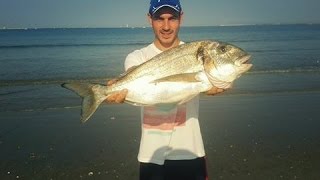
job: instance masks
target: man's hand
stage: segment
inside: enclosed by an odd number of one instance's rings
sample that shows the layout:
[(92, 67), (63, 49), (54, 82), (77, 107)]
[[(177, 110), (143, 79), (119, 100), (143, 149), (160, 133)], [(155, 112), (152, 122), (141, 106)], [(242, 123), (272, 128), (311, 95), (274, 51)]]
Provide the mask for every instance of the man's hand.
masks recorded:
[(210, 90), (206, 91), (206, 94), (209, 95), (213, 96), (214, 95), (224, 92), (226, 89), (219, 88), (215, 87), (211, 88)]
[[(127, 89), (124, 89), (120, 91), (109, 95), (105, 101), (108, 103), (122, 103), (124, 102), (127, 95), (128, 91)], [(116, 79), (112, 79), (108, 81), (107, 84), (109, 86), (113, 84), (118, 80)]]

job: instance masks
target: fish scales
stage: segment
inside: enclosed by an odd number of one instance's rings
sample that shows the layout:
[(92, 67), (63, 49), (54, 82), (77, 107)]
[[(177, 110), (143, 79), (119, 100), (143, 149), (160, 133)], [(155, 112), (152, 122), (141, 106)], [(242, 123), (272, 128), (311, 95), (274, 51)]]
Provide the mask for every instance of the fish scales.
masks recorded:
[[(197, 54), (196, 53), (202, 43), (196, 42), (195, 43), (191, 43), (179, 46), (179, 49), (173, 50), (169, 50), (162, 53), (161, 52), (161, 56), (158, 55), (146, 62), (136, 68), (126, 75), (119, 79), (118, 84), (119, 85), (128, 81), (132, 81), (133, 79), (137, 79), (148, 75), (153, 77), (153, 79), (157, 79), (164, 76), (168, 76), (172, 75), (187, 72), (191, 72), (200, 71), (204, 68), (201, 63), (197, 58)], [(180, 53), (175, 53), (178, 51)]]

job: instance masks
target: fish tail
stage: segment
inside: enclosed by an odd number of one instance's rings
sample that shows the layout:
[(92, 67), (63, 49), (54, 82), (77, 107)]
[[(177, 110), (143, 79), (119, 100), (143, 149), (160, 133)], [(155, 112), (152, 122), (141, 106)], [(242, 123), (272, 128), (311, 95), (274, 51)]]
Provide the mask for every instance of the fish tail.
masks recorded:
[(61, 86), (70, 90), (78, 94), (78, 95), (82, 97), (82, 101), (81, 118), (81, 122), (84, 123), (89, 119), (96, 110), (98, 107), (107, 97), (102, 89), (103, 86), (98, 84), (78, 83), (65, 83), (61, 85)]

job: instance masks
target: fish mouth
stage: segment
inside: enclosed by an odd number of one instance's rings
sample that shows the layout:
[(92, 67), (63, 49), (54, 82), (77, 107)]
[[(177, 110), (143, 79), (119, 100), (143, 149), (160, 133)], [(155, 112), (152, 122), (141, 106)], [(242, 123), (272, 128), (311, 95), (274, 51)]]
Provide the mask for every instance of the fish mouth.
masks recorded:
[(240, 66), (244, 64), (248, 64), (251, 57), (251, 55), (246, 55), (239, 57), (235, 62), (235, 64), (238, 66)]

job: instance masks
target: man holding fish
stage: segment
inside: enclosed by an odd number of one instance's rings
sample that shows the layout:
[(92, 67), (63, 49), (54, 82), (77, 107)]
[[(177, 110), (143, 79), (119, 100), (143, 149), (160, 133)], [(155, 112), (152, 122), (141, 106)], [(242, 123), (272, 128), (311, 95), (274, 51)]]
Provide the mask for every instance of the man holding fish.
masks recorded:
[(153, 29), (155, 37), (153, 43), (141, 49), (134, 51), (128, 55), (125, 61), (125, 67), (126, 73), (119, 77), (108, 82), (108, 86), (96, 84), (76, 83), (64, 83), (62, 86), (75, 92), (83, 98), (81, 116), (81, 121), (86, 122), (92, 115), (103, 101), (110, 103), (129, 103), (134, 105), (141, 106), (141, 138), (138, 159), (140, 163), (140, 180), (208, 180), (205, 158), (205, 152), (198, 119), (199, 113), (199, 93), (204, 92), (209, 95), (215, 95), (231, 87), (233, 81), (253, 66), (246, 63), (251, 57), (245, 51), (231, 44), (210, 40), (185, 43), (179, 40), (178, 35), (183, 16), (183, 12), (179, 0), (151, 0), (148, 16), (149, 21)]
[[(205, 152), (201, 135), (198, 118), (199, 100), (199, 96), (196, 96), (184, 103), (176, 106), (167, 107), (157, 106), (150, 106), (142, 107), (141, 113), (142, 127), (142, 134), (138, 159), (140, 163), (140, 180), (149, 180), (158, 179), (165, 180), (169, 179), (198, 180), (204, 180), (208, 179), (205, 158)], [(127, 71), (145, 62), (164, 51), (185, 43), (179, 40), (178, 35), (183, 16), (183, 12), (179, 0), (169, 0), (165, 1), (151, 0), (148, 19), (153, 29), (155, 37), (153, 43), (139, 50), (134, 51), (127, 56), (125, 63), (125, 70)], [(128, 90), (124, 89), (118, 93), (115, 93), (107, 98), (107, 101), (111, 103), (120, 103), (125, 101)], [(213, 87), (209, 90), (205, 92), (209, 95), (214, 95), (222, 92), (226, 89)], [(110, 80), (107, 85), (113, 84), (117, 80)]]

